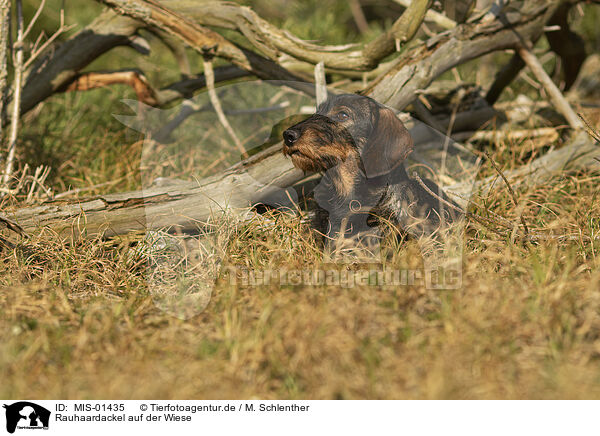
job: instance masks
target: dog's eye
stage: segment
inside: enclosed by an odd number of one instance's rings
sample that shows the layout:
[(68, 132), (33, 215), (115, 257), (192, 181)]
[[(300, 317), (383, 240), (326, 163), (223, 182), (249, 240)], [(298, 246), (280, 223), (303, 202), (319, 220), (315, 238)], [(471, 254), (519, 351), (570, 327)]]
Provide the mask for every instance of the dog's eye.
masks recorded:
[(335, 116), (336, 119), (341, 120), (345, 120), (349, 118), (349, 114), (347, 112), (341, 111), (342, 112), (338, 112)]

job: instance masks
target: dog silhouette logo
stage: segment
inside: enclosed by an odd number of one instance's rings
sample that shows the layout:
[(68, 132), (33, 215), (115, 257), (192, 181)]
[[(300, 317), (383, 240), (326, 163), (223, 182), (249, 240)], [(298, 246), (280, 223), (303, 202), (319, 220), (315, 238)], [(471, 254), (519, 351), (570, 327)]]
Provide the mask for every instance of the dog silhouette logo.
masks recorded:
[(31, 402), (21, 401), (23, 402), (17, 402), (10, 405), (2, 405), (6, 410), (6, 428), (9, 433), (14, 433), (16, 429), (48, 429), (51, 412), (43, 407)]

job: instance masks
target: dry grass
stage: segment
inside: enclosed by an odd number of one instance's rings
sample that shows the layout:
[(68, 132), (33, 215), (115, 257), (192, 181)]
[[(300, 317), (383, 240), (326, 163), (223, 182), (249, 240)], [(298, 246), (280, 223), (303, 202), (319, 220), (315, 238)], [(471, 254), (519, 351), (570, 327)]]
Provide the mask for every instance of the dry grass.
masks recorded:
[[(516, 222), (522, 212), (531, 230), (569, 238), (540, 240), (538, 244), (522, 244), (471, 223), (465, 238), (463, 285), (460, 290), (430, 291), (419, 285), (392, 287), (280, 286), (276, 283), (260, 286), (235, 285), (226, 274), (219, 278), (207, 309), (185, 322), (157, 308), (148, 286), (146, 265), (137, 247), (123, 240), (92, 240), (69, 246), (50, 233), (37, 234), (15, 249), (0, 252), (0, 398), (161, 398), (305, 398), (426, 398), (600, 398), (600, 279), (599, 264), (600, 204), (597, 191), (600, 175), (582, 172), (563, 176), (540, 188), (517, 192), (522, 210), (516, 208), (503, 185), (477, 203)], [(20, 146), (22, 162), (53, 167), (47, 182), (57, 192), (88, 186), (81, 196), (136, 189), (140, 184), (140, 135), (128, 133), (110, 114), (122, 112), (123, 89), (109, 88), (88, 93), (58, 95), (44, 103), (43, 110), (31, 112), (26, 118)], [(325, 268), (304, 226), (292, 218), (282, 218), (270, 230), (251, 222), (234, 228), (225, 263), (258, 270)], [(332, 2), (312, 1), (289, 13), (272, 9), (272, 2), (259, 2), (301, 37), (334, 43), (351, 41)], [(498, 165), (506, 170), (525, 163), (548, 150), (549, 143), (526, 141), (485, 145)], [(156, 84), (179, 77), (169, 53), (140, 64)], [(397, 253), (392, 263), (402, 267), (417, 267), (422, 260), (416, 246), (409, 244)], [(104, 68), (132, 67), (130, 51), (114, 51)], [(597, 34), (597, 21), (586, 8), (586, 39), (592, 46)], [(76, 16), (82, 23), (91, 20), (89, 5), (82, 3)], [(461, 72), (470, 81), (481, 72), (479, 66)], [(594, 126), (600, 125), (599, 112), (585, 114)], [(494, 175), (493, 167), (485, 165), (480, 176)], [(223, 146), (208, 157), (209, 162), (225, 152)], [(187, 160), (194, 169), (203, 168), (201, 162)], [(511, 99), (522, 90), (506, 90)], [(540, 96), (523, 82), (519, 87)], [(348, 13), (347, 2), (337, 2)], [(494, 61), (493, 72), (502, 62)]]
[[(0, 388), (0, 397), (65, 398), (587, 398), (600, 397), (600, 305), (598, 261), (599, 204), (596, 197), (599, 175), (579, 173), (530, 192), (519, 192), (527, 221), (533, 229), (575, 236), (567, 241), (547, 240), (534, 245), (512, 243), (484, 229), (470, 228), (467, 235), (462, 289), (453, 291), (430, 291), (419, 285), (395, 288), (361, 286), (345, 289), (333, 286), (234, 286), (226, 275), (220, 278), (206, 311), (183, 322), (156, 308), (145, 282), (145, 266), (137, 251), (117, 241), (90, 241), (73, 246), (61, 245), (53, 235), (38, 236), (20, 250), (3, 253), (0, 300), (0, 365), (6, 381)], [(280, 219), (270, 231), (251, 223), (236, 228), (228, 250), (227, 264), (259, 269), (303, 269), (323, 266), (304, 228), (295, 218)], [(502, 188), (480, 201), (496, 212), (514, 219), (516, 210)], [(420, 257), (417, 248), (411, 245), (397, 254), (396, 264), (415, 265)], [(526, 144), (515, 144), (510, 154), (494, 156), (500, 164), (508, 165)]]

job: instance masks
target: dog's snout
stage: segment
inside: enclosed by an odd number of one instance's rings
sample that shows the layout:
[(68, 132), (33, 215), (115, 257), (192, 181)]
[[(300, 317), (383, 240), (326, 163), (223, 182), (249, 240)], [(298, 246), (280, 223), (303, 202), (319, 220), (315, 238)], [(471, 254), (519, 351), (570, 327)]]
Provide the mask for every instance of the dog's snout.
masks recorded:
[(296, 142), (300, 136), (300, 132), (295, 129), (292, 128), (288, 129), (283, 132), (283, 136), (285, 143), (289, 146)]

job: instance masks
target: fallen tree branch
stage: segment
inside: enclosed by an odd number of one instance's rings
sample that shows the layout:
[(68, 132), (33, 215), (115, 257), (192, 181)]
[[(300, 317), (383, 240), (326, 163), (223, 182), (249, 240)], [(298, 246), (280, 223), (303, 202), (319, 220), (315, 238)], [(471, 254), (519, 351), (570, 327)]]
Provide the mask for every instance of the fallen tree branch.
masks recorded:
[[(219, 34), (196, 23), (172, 10), (150, 0), (97, 0), (111, 7), (118, 12), (139, 20), (149, 25), (158, 27), (181, 40), (202, 55), (208, 52), (231, 62), (239, 67), (252, 72), (262, 79), (273, 79), (294, 82), (304, 82), (302, 78), (293, 74), (278, 64), (251, 51), (244, 49), (229, 41)], [(306, 91), (312, 86), (305, 86)]]
[(413, 0), (398, 20), (393, 24), (391, 28), (369, 43), (364, 47), (363, 52), (366, 57), (378, 61), (392, 53), (400, 50), (400, 44), (410, 41), (414, 36), (421, 25), (430, 4), (430, 0)]
[(134, 70), (128, 70), (126, 71), (98, 72), (85, 73), (78, 76), (65, 90), (66, 92), (77, 91), (85, 91), (115, 84), (123, 84), (131, 87), (135, 92), (138, 100), (148, 105), (154, 106), (158, 104), (157, 94), (150, 84), (145, 76), (141, 72)]
[(66, 86), (76, 79), (80, 71), (104, 53), (115, 47), (125, 45), (138, 48), (135, 44), (135, 34), (144, 24), (128, 17), (120, 16), (112, 11), (105, 11), (89, 25), (51, 52), (37, 61), (33, 66), (25, 82), (21, 105), (21, 114), (26, 113), (39, 103)]
[[(77, 75), (73, 82), (61, 91), (67, 92), (78, 91), (85, 91), (116, 84), (122, 84), (132, 87), (136, 94), (138, 100), (148, 105), (162, 107), (180, 99), (191, 98), (195, 92), (207, 87), (205, 74), (201, 74), (186, 78), (158, 90), (154, 89), (144, 74), (137, 70), (122, 70), (120, 71), (96, 72), (84, 73)], [(214, 77), (215, 83), (233, 80), (250, 76), (250, 73), (234, 66), (214, 67)]]
[(290, 201), (283, 189), (304, 178), (304, 173), (292, 166), (282, 153), (280, 144), (259, 153), (243, 161), (221, 174), (195, 182), (181, 183), (132, 192), (104, 195), (81, 201), (61, 201), (49, 202), (37, 207), (25, 208), (7, 214), (10, 220), (27, 232), (39, 231), (42, 227), (48, 227), (63, 237), (74, 240), (100, 234), (107, 236), (154, 229), (177, 228), (183, 231), (193, 231), (203, 224), (223, 214), (245, 212), (254, 204), (267, 200), (271, 204), (289, 205)]
[[(220, 175), (195, 183), (99, 197), (79, 203), (49, 203), (39, 207), (15, 212), (14, 219), (28, 229), (36, 229), (46, 225), (78, 237), (84, 228), (87, 233), (121, 234), (132, 230), (164, 228), (175, 225), (185, 229), (192, 229), (216, 214), (242, 209), (280, 194), (281, 188), (288, 187), (304, 178), (304, 173), (295, 169), (276, 146), (250, 158)], [(454, 66), (495, 50), (510, 48), (516, 49), (522, 38), (534, 38), (543, 31), (543, 26), (556, 5), (546, 0), (531, 0), (535, 7), (514, 16), (508, 24), (499, 21), (466, 23), (427, 42), (406, 50), (393, 63), (393, 67), (366, 89), (365, 93), (378, 100), (401, 109), (411, 102), (419, 90), (425, 88), (438, 76)], [(180, 38), (202, 54), (211, 49), (244, 67), (254, 55), (226, 41), (226, 47), (205, 46), (223, 40), (221, 36), (181, 17), (181, 7), (176, 14), (157, 4), (140, 0), (106, 0), (104, 2), (130, 8), (125, 12), (154, 25), (161, 23), (168, 26), (173, 35), (181, 32)], [(512, 182), (527, 173), (533, 184), (552, 176), (565, 167), (574, 168), (590, 166), (596, 168), (598, 162), (592, 159), (580, 160), (599, 151), (588, 142), (577, 145), (573, 143), (538, 159), (526, 167), (506, 174), (514, 187), (523, 181)], [(261, 69), (265, 74), (272, 62), (259, 56)], [(257, 74), (256, 65), (250, 63), (250, 71)], [(463, 185), (463, 192), (469, 193), (471, 186)], [(150, 9), (133, 7), (150, 4)], [(165, 0), (165, 4), (174, 4), (176, 0)], [(314, 92), (313, 84), (306, 84)], [(178, 4), (187, 3), (179, 0)]]
[(547, 142), (552, 142), (559, 138), (559, 133), (557, 129), (553, 127), (541, 127), (543, 128), (516, 130), (509, 130), (485, 131), (487, 130), (458, 132), (452, 135), (453, 139), (460, 142), (466, 141), (470, 142), (477, 141), (488, 141), (494, 143), (504, 141), (517, 141), (542, 137), (547, 137)]
[(472, 22), (461, 24), (451, 31), (438, 35), (430, 40), (404, 52), (396, 59), (390, 70), (372, 82), (362, 93), (368, 95), (381, 102), (401, 110), (412, 101), (419, 90), (424, 89), (436, 78), (445, 72), (458, 65), (491, 52), (504, 49), (516, 49), (523, 40), (535, 40), (543, 33), (544, 25), (560, 3), (543, 0), (531, 0), (531, 7), (519, 14), (512, 15), (510, 23), (497, 20), (490, 22)]
[[(195, 22), (203, 26), (218, 27), (238, 31), (260, 51), (273, 60), (279, 60), (282, 54), (313, 64), (323, 62), (326, 68), (332, 68), (342, 70), (367, 71), (376, 67), (383, 58), (393, 53), (396, 48), (395, 40), (406, 36), (408, 40), (414, 33), (414, 26), (418, 27), (426, 10), (426, 1), (420, 0), (412, 2), (414, 5), (401, 16), (388, 31), (364, 46), (349, 44), (336, 46), (326, 45), (321, 46), (301, 39), (269, 23), (249, 8), (229, 2), (207, 2), (199, 3), (193, 0), (161, 0), (162, 5), (187, 17), (191, 17)], [(121, 4), (129, 0), (118, 0)], [(401, 34), (406, 31), (406, 35)]]
[[(583, 169), (594, 171), (600, 171), (600, 162), (594, 158), (600, 156), (600, 147), (584, 131), (580, 131), (571, 138), (566, 145), (561, 148), (548, 153), (521, 167), (504, 173), (506, 178), (514, 188), (533, 188), (546, 184), (554, 177)], [(476, 181), (474, 185), (467, 183), (459, 183), (445, 187), (447, 194), (455, 193), (463, 197), (473, 189), (484, 194), (492, 188), (499, 176), (491, 176), (484, 179)]]
[(518, 50), (519, 55), (545, 89), (550, 99), (558, 111), (565, 117), (572, 129), (580, 129), (584, 127), (577, 115), (561, 92), (544, 70), (538, 59), (536, 57), (530, 50), (525, 47), (519, 47)]
[[(426, 11), (425, 17), (425, 21), (433, 22), (445, 30), (449, 30), (454, 28), (457, 24), (455, 21), (440, 13), (430, 9)], [(392, 0), (395, 2), (405, 7), (411, 6), (412, 2), (411, 0)]]
[[(315, 64), (322, 61), (328, 69), (344, 71), (354, 75), (377, 66), (371, 60), (365, 61), (361, 50), (354, 50), (356, 45), (338, 46), (321, 46), (301, 40), (261, 19), (251, 9), (228, 3), (199, 3), (188, 0), (163, 0), (161, 4), (174, 9), (172, 14), (162, 6), (152, 3), (150, 11), (141, 7), (146, 4), (140, 0), (106, 0), (128, 6), (128, 12), (138, 20), (107, 10), (92, 23), (37, 62), (27, 78), (23, 92), (21, 113), (25, 113), (57, 91), (65, 88), (78, 77), (80, 71), (99, 56), (116, 46), (127, 45), (145, 53), (149, 48), (137, 42), (141, 39), (135, 34), (139, 29), (164, 20), (170, 27), (170, 34), (183, 33), (179, 37), (199, 51), (203, 51), (202, 41), (209, 44), (224, 41), (232, 57), (236, 57), (247, 68), (240, 68), (252, 74), (259, 70), (271, 79), (296, 77), (271, 61), (254, 54), (242, 51), (217, 34), (179, 17), (183, 15), (204, 25), (240, 30), (237, 23), (247, 23), (243, 29), (252, 41), (262, 41), (273, 48), (301, 60)], [(424, 88), (443, 72), (459, 64), (492, 51), (507, 48), (514, 48), (517, 41), (515, 30), (524, 38), (535, 38), (542, 33), (546, 18), (552, 14), (557, 5), (546, 0), (531, 0), (538, 5), (507, 25), (497, 22), (490, 24), (474, 23), (462, 24), (451, 31), (410, 49), (381, 69), (382, 75), (363, 92), (385, 103), (401, 109), (411, 101), (416, 91)], [(167, 99), (172, 101), (183, 96), (179, 89), (172, 89), (173, 93)], [(156, 8), (160, 13), (158, 18), (152, 14)], [(306, 92), (314, 91), (313, 86), (308, 86)], [(145, 17), (149, 20), (145, 23), (140, 21)], [(249, 70), (248, 58), (253, 64)]]

